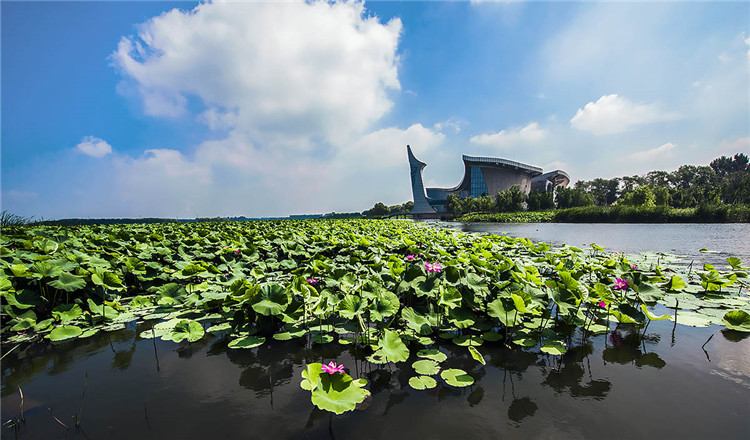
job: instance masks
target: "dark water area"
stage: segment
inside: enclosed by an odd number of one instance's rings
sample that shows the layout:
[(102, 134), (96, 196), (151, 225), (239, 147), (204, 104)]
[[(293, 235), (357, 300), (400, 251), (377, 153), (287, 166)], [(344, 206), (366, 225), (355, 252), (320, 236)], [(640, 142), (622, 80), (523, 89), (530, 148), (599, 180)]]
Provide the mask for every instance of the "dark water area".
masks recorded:
[[(437, 389), (420, 391), (409, 388), (413, 358), (393, 366), (365, 363), (360, 347), (308, 344), (306, 340), (267, 343), (252, 350), (227, 349), (227, 338), (208, 335), (194, 344), (141, 339), (139, 333), (150, 328), (150, 324), (130, 324), (125, 330), (57, 344), (38, 344), (12, 351), (2, 362), (2, 422), (20, 415), (18, 385), (23, 389), (25, 423), (20, 425), (17, 438), (36, 439), (67, 438), (150, 439), (178, 438), (351, 439), (498, 439), (703, 438), (750, 439), (750, 338), (717, 327), (695, 328), (654, 320), (641, 341), (635, 337), (635, 328), (621, 325), (610, 334), (583, 338), (580, 332), (573, 333), (569, 350), (563, 357), (505, 347), (500, 343), (487, 343), (479, 348), (488, 363), (484, 366), (471, 359), (466, 348), (445, 341), (439, 348), (449, 356), (442, 368), (462, 368), (476, 379), (471, 387), (454, 388), (439, 381)], [(342, 362), (353, 377), (366, 377), (372, 396), (366, 408), (336, 416), (314, 408), (308, 391), (300, 389), (300, 374), (306, 364), (322, 360)], [(87, 375), (87, 385), (80, 415), (81, 431), (75, 431), (73, 417), (78, 411)], [(2, 438), (14, 438), (14, 428), (3, 427)], [(54, 420), (48, 409), (72, 430), (67, 430)], [(700, 347), (713, 334), (704, 351)]]
[[(660, 252), (675, 254), (687, 259), (716, 264), (725, 264), (727, 258), (732, 256), (741, 258), (746, 266), (750, 261), (750, 223), (710, 224), (615, 224), (597, 223), (593, 224), (577, 223), (469, 223), (437, 222), (438, 225), (467, 232), (480, 233), (503, 234), (513, 237), (524, 237), (536, 242), (543, 242), (553, 245), (565, 244), (585, 248), (594, 243), (611, 251), (618, 251), (627, 253)], [(699, 252), (702, 248), (708, 249), (711, 253)]]

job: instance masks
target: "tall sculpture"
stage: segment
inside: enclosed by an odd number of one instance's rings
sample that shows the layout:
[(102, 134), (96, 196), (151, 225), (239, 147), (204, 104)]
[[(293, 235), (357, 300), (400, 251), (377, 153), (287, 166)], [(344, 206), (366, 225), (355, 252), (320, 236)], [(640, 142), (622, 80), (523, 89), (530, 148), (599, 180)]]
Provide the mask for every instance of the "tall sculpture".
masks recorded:
[(422, 171), (426, 166), (426, 164), (418, 160), (413, 154), (409, 145), (407, 145), (407, 151), (410, 168), (412, 189), (414, 206), (411, 212), (413, 214), (432, 214), (437, 212), (430, 204), (427, 198), (423, 182)]

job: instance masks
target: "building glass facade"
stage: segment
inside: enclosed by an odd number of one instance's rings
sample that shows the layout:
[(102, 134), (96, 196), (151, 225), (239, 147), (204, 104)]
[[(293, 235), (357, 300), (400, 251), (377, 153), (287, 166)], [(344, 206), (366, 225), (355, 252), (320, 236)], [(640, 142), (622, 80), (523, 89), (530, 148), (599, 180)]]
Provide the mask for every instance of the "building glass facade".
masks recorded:
[(480, 167), (470, 167), (470, 180), (471, 196), (475, 198), (487, 193), (486, 185)]

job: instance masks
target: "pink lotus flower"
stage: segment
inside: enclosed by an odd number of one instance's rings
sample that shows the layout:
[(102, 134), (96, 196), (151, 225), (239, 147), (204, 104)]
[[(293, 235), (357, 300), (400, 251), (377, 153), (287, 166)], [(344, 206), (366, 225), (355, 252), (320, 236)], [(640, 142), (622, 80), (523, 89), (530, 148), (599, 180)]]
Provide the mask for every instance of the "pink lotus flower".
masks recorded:
[(631, 265), (631, 269), (636, 270), (638, 269), (637, 265), (633, 264)]
[(409, 261), (414, 260), (415, 256), (412, 254), (408, 255), (407, 255), (406, 259)]
[(442, 271), (442, 265), (438, 263), (432, 263), (426, 262), (425, 265), (427, 272), (438, 272), (438, 273)]
[(234, 252), (237, 254), (241, 253), (240, 252), (240, 250), (235, 250)]
[(311, 285), (315, 285), (320, 281), (313, 278), (307, 278), (307, 282)]
[(324, 372), (332, 375), (338, 372), (344, 373), (345, 372), (343, 363), (337, 366), (335, 362), (331, 361), (328, 365), (322, 365), (321, 370)]
[(626, 290), (628, 286), (626, 280), (619, 278), (617, 278), (615, 282), (614, 290)]
[(606, 308), (606, 303), (603, 301), (602, 301), (598, 303), (598, 306), (602, 308)]

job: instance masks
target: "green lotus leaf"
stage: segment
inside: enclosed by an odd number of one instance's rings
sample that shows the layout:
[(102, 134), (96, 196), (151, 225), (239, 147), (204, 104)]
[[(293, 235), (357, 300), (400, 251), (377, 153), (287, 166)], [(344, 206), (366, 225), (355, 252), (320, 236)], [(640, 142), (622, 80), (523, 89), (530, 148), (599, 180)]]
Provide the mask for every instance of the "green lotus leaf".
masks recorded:
[(487, 313), (491, 316), (498, 319), (505, 327), (509, 327), (513, 326), (517, 318), (517, 311), (510, 306), (505, 304), (502, 298), (498, 298), (487, 305)]
[(31, 276), (37, 279), (48, 278), (52, 278), (58, 276), (63, 270), (59, 267), (53, 265), (46, 261), (39, 261), (31, 266), (29, 269)]
[(750, 332), (750, 314), (742, 310), (735, 310), (726, 313), (722, 318), (722, 322), (728, 329), (743, 332)]
[(64, 323), (74, 320), (81, 316), (83, 312), (81, 308), (76, 304), (63, 304), (55, 307), (52, 311), (52, 316), (57, 320)]
[(291, 301), (291, 297), (281, 284), (274, 283), (269, 283), (261, 286), (260, 290), (253, 299), (252, 308), (258, 313), (265, 316), (277, 316), (282, 314), (286, 309)]
[(227, 322), (223, 322), (223, 323), (213, 325), (205, 331), (214, 334), (218, 334), (227, 332), (231, 330), (232, 329), (231, 324)]
[(421, 375), (433, 375), (439, 373), (440, 369), (437, 362), (433, 360), (429, 359), (423, 359), (413, 363), (412, 366), (417, 373)]
[(257, 347), (261, 345), (265, 342), (265, 338), (256, 336), (245, 336), (233, 340), (228, 343), (228, 348), (240, 348), (249, 349)]
[(87, 302), (89, 309), (93, 315), (102, 316), (108, 320), (112, 320), (116, 318), (120, 314), (115, 309), (107, 305), (103, 307), (97, 304), (89, 298)]
[(417, 356), (422, 358), (431, 359), (437, 362), (442, 362), (446, 360), (448, 356), (436, 349), (424, 349), (417, 352)]
[(685, 281), (680, 277), (674, 274), (669, 281), (662, 286), (669, 291), (678, 291), (683, 290), (686, 286)]
[(154, 305), (152, 298), (147, 296), (139, 295), (133, 298), (127, 305), (132, 309), (134, 308), (149, 307)]
[(655, 321), (669, 319), (670, 315), (668, 314), (664, 315), (660, 315), (658, 316), (651, 313), (648, 309), (645, 304), (641, 304), (641, 308), (643, 312), (649, 319), (650, 320)]
[(483, 365), (486, 365), (486, 362), (482, 354), (473, 346), (469, 346), (468, 348), (469, 352), (473, 359), (474, 359), (478, 362)]
[(561, 355), (567, 352), (565, 345), (562, 341), (547, 340), (540, 348), (542, 352), (554, 355)]
[[(679, 324), (684, 325), (695, 327), (707, 327), (716, 321), (718, 322), (719, 320), (704, 314), (688, 311), (684, 311), (680, 310), (677, 314), (676, 322)], [(670, 314), (669, 319), (675, 322), (675, 316)]]
[[(315, 386), (311, 391), (311, 402), (320, 409), (334, 413), (339, 415), (345, 412), (354, 410), (358, 404), (364, 401), (371, 394), (368, 390), (363, 388), (368, 382), (364, 379), (353, 380), (347, 373), (341, 373), (329, 374), (321, 372), (317, 374), (317, 378), (314, 378), (314, 374), (305, 377), (303, 371), (303, 378), (311, 384), (310, 387)], [(313, 386), (311, 379), (316, 382)]]
[(18, 292), (8, 292), (4, 297), (9, 304), (19, 309), (29, 309), (41, 304), (43, 301), (42, 297), (35, 291), (29, 289), (25, 289)]
[(489, 332), (485, 332), (481, 335), (482, 339), (488, 342), (496, 342), (504, 339), (503, 335), (496, 332), (488, 331)]
[(405, 320), (408, 327), (421, 334), (427, 335), (432, 333), (432, 329), (428, 320), (426, 317), (420, 314), (410, 307), (404, 307), (401, 312), (401, 317)]
[(453, 343), (457, 345), (466, 347), (471, 346), (481, 346), (484, 342), (482, 338), (476, 335), (463, 335), (453, 339)]
[(470, 385), (474, 383), (474, 379), (463, 370), (459, 369), (448, 369), (442, 371), (440, 375), (445, 381), (449, 385), (456, 387), (465, 387)]
[(358, 296), (353, 294), (348, 294), (343, 300), (338, 303), (337, 310), (342, 317), (346, 319), (351, 319), (363, 313), (367, 310), (368, 303)]
[(186, 340), (191, 343), (199, 340), (203, 337), (205, 333), (204, 329), (200, 323), (192, 320), (181, 320), (173, 329), (171, 337), (174, 342), (179, 342)]
[(15, 317), (15, 319), (17, 322), (10, 330), (17, 331), (23, 331), (35, 326), (37, 323), (37, 317), (36, 313), (32, 310), (27, 310), (22, 314)]
[(471, 310), (464, 308), (457, 308), (449, 311), (448, 320), (454, 325), (458, 328), (461, 329), (470, 327), (475, 324), (475, 320), (474, 315)]
[(81, 277), (73, 275), (67, 272), (63, 272), (54, 280), (49, 283), (49, 285), (55, 288), (69, 292), (73, 292), (82, 289), (86, 286), (86, 281)]
[(186, 294), (186, 292), (183, 287), (176, 283), (169, 283), (160, 287), (156, 290), (156, 294), (160, 297), (164, 297), (175, 298), (180, 297)]
[(379, 342), (380, 351), (387, 361), (396, 363), (406, 361), (409, 356), (409, 350), (403, 342), (397, 332), (390, 330), (385, 330), (382, 337)]
[(421, 376), (414, 376), (409, 379), (409, 385), (413, 388), (417, 390), (431, 389), (436, 387), (437, 383), (435, 379), (429, 376), (425, 376), (419, 375)]
[(68, 339), (75, 338), (81, 335), (83, 331), (80, 327), (72, 325), (64, 325), (54, 328), (50, 333), (48, 338), (52, 341), (60, 341)]
[(37, 323), (33, 326), (33, 330), (38, 333), (41, 333), (46, 331), (51, 327), (54, 322), (54, 318), (50, 318), (45, 320), (44, 320)]
[(206, 271), (206, 268), (199, 264), (191, 264), (183, 267), (182, 271), (182, 275), (188, 276), (192, 276)]

